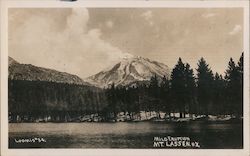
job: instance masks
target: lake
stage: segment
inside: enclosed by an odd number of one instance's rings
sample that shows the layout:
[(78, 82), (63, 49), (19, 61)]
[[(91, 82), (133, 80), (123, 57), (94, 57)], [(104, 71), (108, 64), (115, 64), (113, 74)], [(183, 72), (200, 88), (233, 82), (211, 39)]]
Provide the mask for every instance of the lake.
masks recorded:
[[(170, 123), (156, 122), (127, 122), (105, 123), (92, 123), (88, 122), (80, 123), (9, 123), (9, 148), (191, 148), (214, 149), (239, 149), (243, 148), (243, 128), (242, 123), (216, 123), (200, 122), (195, 122)], [(162, 147), (154, 146), (155, 137), (165, 138), (170, 137), (174, 138), (179, 137), (189, 138), (191, 142), (195, 142), (200, 147), (170, 146), (164, 146)], [(40, 143), (36, 140), (35, 142), (29, 141), (35, 138), (44, 139)], [(17, 141), (23, 140), (22, 139), (28, 142), (21, 143)]]

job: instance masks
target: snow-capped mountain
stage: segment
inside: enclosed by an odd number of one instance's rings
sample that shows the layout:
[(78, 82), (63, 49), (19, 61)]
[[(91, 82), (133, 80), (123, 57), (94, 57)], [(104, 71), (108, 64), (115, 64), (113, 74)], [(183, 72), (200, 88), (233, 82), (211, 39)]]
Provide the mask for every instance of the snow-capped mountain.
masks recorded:
[(90, 85), (90, 84), (84, 81), (79, 77), (75, 75), (70, 74), (65, 72), (60, 72), (55, 70), (39, 67), (29, 64), (22, 64), (13, 59), (14, 58), (9, 57), (9, 71), (8, 75), (9, 79), (14, 80), (18, 80), (37, 81), (45, 81), (61, 83), (75, 84), (86, 85)]
[(85, 79), (85, 81), (86, 81), (98, 87), (106, 87), (113, 83), (117, 86), (124, 86), (131, 85), (138, 82), (149, 81), (151, 77), (155, 75), (158, 77), (163, 77), (164, 75), (169, 78), (170, 74), (170, 70), (168, 66), (162, 63), (156, 62), (158, 61), (153, 61), (146, 58), (140, 57), (126, 57), (128, 58), (124, 58), (113, 66), (102, 71), (96, 74)]

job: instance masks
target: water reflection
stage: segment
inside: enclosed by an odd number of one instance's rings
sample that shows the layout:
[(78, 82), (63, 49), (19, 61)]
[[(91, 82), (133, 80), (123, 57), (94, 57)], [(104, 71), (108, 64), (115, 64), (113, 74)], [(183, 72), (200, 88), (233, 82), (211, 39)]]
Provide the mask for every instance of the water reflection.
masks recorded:
[[(242, 126), (242, 123), (202, 123), (198, 122), (190, 123), (167, 123), (147, 122), (129, 123), (121, 122), (119, 123), (13, 123), (9, 124), (9, 147), (12, 148), (74, 148), (153, 148), (153, 138), (156, 136), (166, 137), (164, 136), (175, 136), (190, 137), (192, 140), (200, 142), (201, 148), (243, 148)], [(14, 139), (27, 138), (31, 137), (40, 137), (46, 139), (46, 143), (33, 143), (19, 144), (15, 143)]]

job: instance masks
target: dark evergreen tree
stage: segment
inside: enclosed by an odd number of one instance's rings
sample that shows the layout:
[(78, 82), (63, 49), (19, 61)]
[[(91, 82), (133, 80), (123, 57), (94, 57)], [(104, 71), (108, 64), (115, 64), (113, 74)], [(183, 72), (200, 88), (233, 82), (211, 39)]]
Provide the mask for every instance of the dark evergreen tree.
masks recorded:
[(207, 116), (209, 112), (209, 108), (210, 108), (212, 104), (213, 89), (213, 75), (212, 71), (209, 66), (204, 59), (205, 58), (201, 58), (198, 63), (197, 76), (197, 96), (199, 111), (201, 114), (205, 114)]
[(171, 91), (172, 99), (174, 106), (174, 111), (176, 111), (180, 112), (180, 116), (181, 118), (184, 117), (185, 111), (185, 97), (186, 99), (185, 90), (186, 86), (185, 81), (185, 66), (182, 61), (180, 57), (177, 63), (172, 71), (171, 76)]
[(185, 76), (185, 111), (188, 113), (195, 113), (197, 112), (195, 102), (195, 95), (196, 91), (195, 90), (196, 88), (195, 83), (195, 79), (193, 71), (193, 69), (191, 69), (189, 64), (187, 63), (185, 66), (184, 74)]
[[(243, 101), (243, 84), (242, 77), (243, 72), (240, 70), (243, 69), (243, 63), (240, 62), (242, 61), (243, 62), (243, 57), (242, 57), (239, 62), (240, 67), (236, 65), (232, 58), (230, 58), (230, 60), (228, 64), (228, 68), (226, 71), (226, 73), (225, 78), (227, 83), (226, 87), (227, 97), (227, 107), (229, 108), (228, 113), (235, 115), (238, 117), (241, 115), (242, 115)], [(241, 63), (242, 65), (242, 67), (241, 68)]]

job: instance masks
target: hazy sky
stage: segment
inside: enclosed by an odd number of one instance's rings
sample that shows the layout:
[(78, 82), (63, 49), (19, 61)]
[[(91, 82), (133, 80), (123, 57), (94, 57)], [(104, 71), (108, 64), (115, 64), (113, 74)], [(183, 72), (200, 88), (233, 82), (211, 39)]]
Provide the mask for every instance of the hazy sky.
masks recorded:
[(230, 57), (233, 57), (237, 62), (243, 50), (243, 10), (239, 8), (201, 9), (195, 9), (191, 8), (187, 9), (163, 8), (124, 9), (114, 8), (99, 9), (95, 8), (88, 9), (84, 8), (46, 9), (24, 9), (9, 9), (9, 55), (20, 62), (58, 70), (78, 75), (83, 78), (89, 76), (98, 72), (104, 68), (113, 64), (122, 58), (133, 55), (149, 58), (166, 64), (172, 69), (176, 63), (179, 56), (186, 62), (190, 63), (192, 68), (197, 68), (197, 62), (202, 56), (209, 63), (213, 71), (223, 73), (227, 66)]

